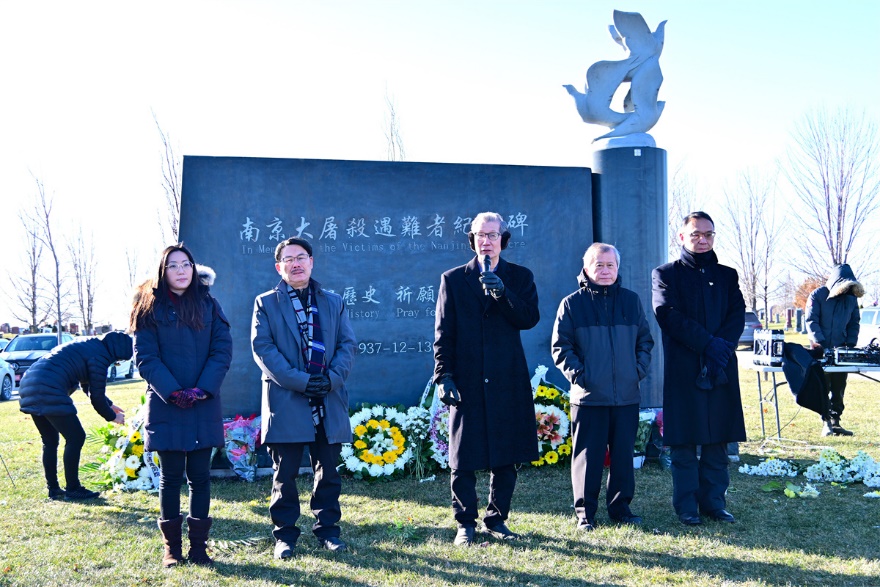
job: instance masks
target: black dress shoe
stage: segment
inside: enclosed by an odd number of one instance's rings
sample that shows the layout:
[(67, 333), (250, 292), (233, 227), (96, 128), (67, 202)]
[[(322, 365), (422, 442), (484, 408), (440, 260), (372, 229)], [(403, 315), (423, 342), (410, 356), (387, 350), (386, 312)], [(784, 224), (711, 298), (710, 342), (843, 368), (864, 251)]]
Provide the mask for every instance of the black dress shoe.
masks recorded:
[(504, 523), (502, 523), (490, 528), (486, 526), (486, 532), (495, 539), (506, 541), (517, 540), (521, 538), (521, 535), (513, 532), (508, 529)]
[(326, 538), (318, 538), (319, 545), (324, 549), (326, 549), (332, 552), (339, 552), (347, 550), (347, 544), (338, 537), (330, 537)]
[(638, 525), (642, 524), (642, 517), (630, 513), (617, 517), (611, 519), (621, 524)]
[(580, 532), (592, 532), (596, 528), (596, 524), (595, 520), (591, 519), (579, 519), (577, 525), (577, 530)]
[(293, 555), (293, 546), (286, 542), (282, 540), (276, 540), (274, 548), (274, 553), (273, 555), (275, 559), (281, 559), (279, 560), (290, 559)]
[(456, 536), (453, 543), (458, 546), (469, 546), (474, 543), (475, 527), (473, 526), (462, 526), (458, 528)]
[(735, 517), (730, 513), (724, 509), (720, 509), (709, 513), (708, 516), (713, 520), (722, 522), (731, 523), (735, 523)]
[(702, 520), (699, 515), (693, 514), (683, 513), (678, 516), (680, 521), (685, 525), (691, 526), (698, 525), (702, 524)]

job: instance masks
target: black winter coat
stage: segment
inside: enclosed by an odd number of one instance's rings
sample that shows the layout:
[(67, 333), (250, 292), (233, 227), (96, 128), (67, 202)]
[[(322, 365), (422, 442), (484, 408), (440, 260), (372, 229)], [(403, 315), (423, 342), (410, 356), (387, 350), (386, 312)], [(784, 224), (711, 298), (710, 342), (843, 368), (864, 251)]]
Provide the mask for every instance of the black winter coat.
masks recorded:
[(79, 339), (60, 345), (34, 363), (25, 373), (20, 384), (20, 410), (24, 413), (41, 416), (54, 416), (73, 415), (78, 412), (70, 396), (80, 385), (89, 397), (93, 407), (106, 421), (115, 420), (116, 414), (111, 408), (112, 403), (105, 395), (108, 367), (117, 360), (126, 360), (132, 358), (132, 338), (123, 332), (110, 332), (99, 338)]
[(652, 275), (653, 308), (662, 333), (664, 353), (664, 443), (669, 446), (693, 444), (697, 445), (741, 441), (746, 439), (739, 385), (737, 359), (734, 352), (724, 370), (728, 383), (715, 385), (712, 390), (701, 390), (696, 385), (705, 350), (712, 337), (718, 337), (736, 344), (744, 329), (745, 304), (738, 286), (738, 275), (734, 269), (719, 264), (714, 251), (695, 254), (683, 248), (680, 260), (655, 268)]
[(442, 275), (438, 297), (435, 325), (435, 382), (445, 375), (451, 375), (461, 395), (461, 405), (450, 409), (449, 428), (449, 462), (452, 469), (477, 470), (537, 460), (538, 450), (534, 406), (528, 368), (519, 331), (533, 328), (539, 321), (538, 297), (532, 272), (526, 268), (500, 259), (495, 272), (505, 285), (505, 292), (499, 300), (485, 294), (479, 281), (480, 271), (476, 257), (468, 264), (449, 270)]
[(646, 376), (651, 359), (651, 351), (654, 345), (644, 310), (637, 294), (620, 286), (620, 277), (611, 286), (601, 286), (590, 282), (581, 271), (578, 281), (582, 288), (563, 299), (558, 309), (552, 337), (551, 350), (556, 365), (571, 384), (571, 404), (587, 406), (621, 406), (641, 403), (639, 382)]
[[(148, 382), (146, 397), (147, 411), (145, 423), (145, 450), (188, 451), (224, 445), (220, 388), (231, 363), (232, 345), (229, 323), (217, 301), (207, 293), (203, 301), (203, 329), (195, 330), (179, 322), (176, 311), (171, 301), (155, 290), (157, 298), (153, 313), (155, 324), (139, 326), (134, 337), (136, 363), (141, 376)], [(191, 408), (183, 409), (169, 402), (171, 393), (187, 388), (198, 388), (210, 394), (208, 399), (197, 401)]]
[(810, 295), (806, 304), (805, 323), (810, 341), (821, 345), (825, 348), (847, 346), (854, 347), (857, 343), (860, 326), (860, 314), (857, 298), (864, 294), (864, 288), (856, 279), (849, 265), (841, 264), (834, 267), (825, 285), (813, 291)]

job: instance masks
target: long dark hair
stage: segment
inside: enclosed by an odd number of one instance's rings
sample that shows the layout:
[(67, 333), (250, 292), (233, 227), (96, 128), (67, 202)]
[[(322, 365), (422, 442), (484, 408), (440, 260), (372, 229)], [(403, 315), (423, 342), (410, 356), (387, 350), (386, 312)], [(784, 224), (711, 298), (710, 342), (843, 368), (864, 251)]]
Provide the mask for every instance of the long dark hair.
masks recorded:
[(131, 332), (149, 325), (155, 325), (154, 309), (157, 303), (167, 303), (169, 294), (174, 295), (168, 288), (166, 281), (166, 267), (170, 254), (179, 251), (184, 253), (189, 261), (193, 266), (193, 275), (191, 283), (179, 297), (176, 307), (176, 312), (181, 322), (194, 329), (199, 330), (204, 327), (202, 311), (202, 304), (208, 290), (202, 283), (192, 254), (184, 244), (180, 242), (165, 249), (162, 254), (156, 276), (147, 280), (137, 287), (134, 295), (133, 306), (129, 322), (129, 328)]

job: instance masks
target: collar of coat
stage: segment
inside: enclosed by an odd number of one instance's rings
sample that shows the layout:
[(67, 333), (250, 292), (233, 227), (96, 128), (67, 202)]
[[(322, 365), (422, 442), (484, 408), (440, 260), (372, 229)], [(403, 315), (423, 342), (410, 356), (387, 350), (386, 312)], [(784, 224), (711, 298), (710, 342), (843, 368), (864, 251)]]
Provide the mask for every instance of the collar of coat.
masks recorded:
[(718, 259), (716, 253), (712, 250), (702, 253), (697, 253), (690, 251), (683, 246), (681, 252), (680, 260), (685, 266), (693, 269), (711, 266), (718, 264)]
[(615, 295), (621, 286), (621, 278), (619, 275), (615, 282), (607, 286), (600, 285), (590, 281), (582, 269), (578, 277), (578, 282), (581, 288), (589, 291), (594, 296), (604, 296)]

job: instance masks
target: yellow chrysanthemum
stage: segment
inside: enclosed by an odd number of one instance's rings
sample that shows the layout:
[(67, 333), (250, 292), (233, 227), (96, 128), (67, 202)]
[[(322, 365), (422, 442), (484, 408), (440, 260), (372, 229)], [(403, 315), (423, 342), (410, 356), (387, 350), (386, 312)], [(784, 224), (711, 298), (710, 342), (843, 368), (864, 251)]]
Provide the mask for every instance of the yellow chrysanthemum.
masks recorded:
[(139, 431), (135, 431), (130, 435), (129, 440), (132, 444), (133, 443), (140, 441), (141, 437)]
[(133, 479), (137, 477), (137, 473), (135, 469), (127, 468), (125, 468), (125, 471), (128, 477)]
[(546, 397), (552, 400), (553, 399), (557, 398), (560, 394), (555, 388), (549, 388), (546, 393)]
[(393, 434), (392, 435), (396, 433), (400, 433), (400, 429), (396, 426), (392, 426), (394, 427), (389, 428), (389, 433)]
[(374, 419), (370, 419), (366, 424), (367, 428), (370, 428), (375, 429), (379, 428), (379, 423), (378, 421)]
[(538, 467), (542, 466), (546, 463), (545, 462), (543, 457), (539, 459), (540, 460), (530, 462), (532, 465)]
[(354, 447), (358, 449), (364, 449), (368, 446), (367, 445), (364, 441), (359, 439), (354, 443)]
[(356, 426), (354, 431), (355, 435), (359, 436), (363, 436), (367, 432), (367, 428), (363, 425), (359, 425), (357, 426)]
[(553, 451), (550, 451), (544, 455), (544, 458), (548, 464), (554, 464), (558, 462), (559, 456), (557, 452)]
[(143, 445), (139, 444), (132, 446), (131, 449), (132, 454), (139, 457), (143, 455), (144, 449)]
[(384, 462), (389, 464), (393, 463), (398, 459), (397, 454), (391, 451), (386, 451), (382, 456), (382, 458)]
[(562, 444), (562, 445), (558, 447), (557, 452), (561, 455), (567, 455), (571, 454), (572, 450), (570, 446), (567, 444)]
[(384, 429), (386, 429), (390, 428), (390, 423), (388, 420), (384, 419), (379, 422), (379, 426)]

